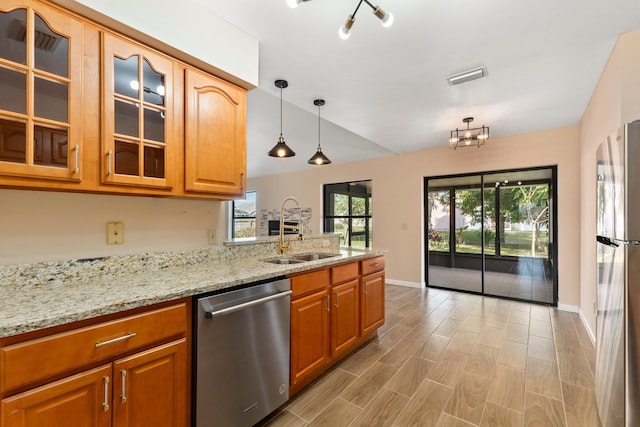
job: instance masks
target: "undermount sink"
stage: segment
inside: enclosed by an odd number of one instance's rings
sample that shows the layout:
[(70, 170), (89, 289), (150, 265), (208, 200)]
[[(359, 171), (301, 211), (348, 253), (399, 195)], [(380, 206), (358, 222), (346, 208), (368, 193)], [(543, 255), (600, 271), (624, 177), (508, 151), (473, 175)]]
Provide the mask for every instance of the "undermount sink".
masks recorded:
[(267, 262), (277, 264), (296, 264), (311, 261), (319, 260), (332, 257), (340, 256), (340, 254), (319, 252), (315, 253), (309, 253), (293, 255), (278, 257), (276, 258), (264, 259), (260, 261)]
[(305, 262), (304, 260), (300, 260), (291, 258), (274, 258), (270, 259), (265, 259), (260, 261), (276, 264), (296, 264), (300, 263)]
[(340, 256), (340, 254), (327, 253), (323, 253), (321, 252), (319, 253), (309, 253), (305, 254), (293, 255), (291, 257), (298, 260), (309, 261), (318, 260), (331, 257)]

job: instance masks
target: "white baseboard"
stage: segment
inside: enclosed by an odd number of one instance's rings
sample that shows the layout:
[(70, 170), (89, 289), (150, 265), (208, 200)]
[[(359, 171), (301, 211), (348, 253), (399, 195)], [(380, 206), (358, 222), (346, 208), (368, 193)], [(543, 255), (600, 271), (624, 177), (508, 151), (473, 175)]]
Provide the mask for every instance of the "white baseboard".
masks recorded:
[(579, 308), (580, 307), (566, 304), (561, 304), (559, 302), (557, 308), (560, 310), (575, 313), (579, 313)]
[(402, 286), (416, 288), (423, 288), (424, 284), (419, 283), (415, 282), (404, 281), (392, 279), (385, 278), (385, 282), (389, 284), (397, 285)]
[(595, 347), (596, 342), (596, 338), (594, 333), (587, 322), (582, 310), (580, 310), (579, 313), (580, 318), (585, 329), (592, 343)]

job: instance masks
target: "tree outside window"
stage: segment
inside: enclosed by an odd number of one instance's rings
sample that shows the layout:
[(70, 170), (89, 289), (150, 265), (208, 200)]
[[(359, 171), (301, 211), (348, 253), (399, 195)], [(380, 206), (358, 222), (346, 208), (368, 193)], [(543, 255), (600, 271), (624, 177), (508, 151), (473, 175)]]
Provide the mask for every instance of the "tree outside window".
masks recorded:
[(357, 181), (359, 182), (330, 184), (324, 185), (324, 232), (334, 232), (340, 234), (340, 244), (344, 246), (368, 248), (372, 246), (372, 202), (371, 181)]
[(235, 200), (232, 203), (232, 234), (233, 238), (239, 238), (256, 237), (256, 191), (252, 192), (246, 192), (245, 199)]

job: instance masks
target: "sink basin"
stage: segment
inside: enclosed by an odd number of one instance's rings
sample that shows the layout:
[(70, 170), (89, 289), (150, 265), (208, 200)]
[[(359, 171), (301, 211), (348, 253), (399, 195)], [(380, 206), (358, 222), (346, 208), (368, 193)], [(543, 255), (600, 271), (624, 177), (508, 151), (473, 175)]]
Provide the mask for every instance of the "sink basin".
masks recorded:
[(260, 260), (266, 262), (277, 264), (297, 264), (305, 262), (323, 259), (333, 257), (340, 256), (340, 254), (318, 252), (316, 253), (309, 253), (293, 255), (279, 257)]
[(318, 253), (311, 253), (295, 255), (292, 255), (291, 258), (298, 260), (308, 261), (319, 260), (321, 259), (333, 257), (340, 256), (340, 254), (326, 253), (320, 252)]
[(292, 258), (273, 258), (271, 259), (265, 259), (261, 261), (272, 263), (275, 264), (285, 264), (283, 265), (290, 264), (296, 264), (301, 263), (306, 261)]

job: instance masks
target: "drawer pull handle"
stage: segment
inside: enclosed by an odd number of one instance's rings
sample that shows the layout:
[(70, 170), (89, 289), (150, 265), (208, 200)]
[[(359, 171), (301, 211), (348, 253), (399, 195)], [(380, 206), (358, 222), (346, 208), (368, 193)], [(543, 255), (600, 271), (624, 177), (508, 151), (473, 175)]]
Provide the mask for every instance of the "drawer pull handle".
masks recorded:
[(130, 333), (128, 334), (120, 337), (105, 341), (101, 342), (97, 342), (95, 345), (96, 348), (98, 348), (105, 345), (111, 344), (129, 339), (130, 339), (136, 336), (136, 333)]
[(335, 306), (337, 308), (339, 308), (339, 295), (337, 291), (335, 294), (335, 301), (336, 299)]
[(112, 152), (111, 148), (108, 152), (107, 157), (108, 155), (107, 162), (107, 176), (111, 176), (113, 175), (112, 168), (113, 150)]
[(380, 266), (380, 263), (377, 263), (378, 262), (369, 265), (372, 267), (376, 267)]
[(107, 412), (109, 409), (109, 378), (110, 377), (106, 376), (103, 378), (104, 382), (104, 400), (102, 404), (104, 412)]
[(122, 384), (121, 397), (121, 401), (123, 404), (126, 403), (126, 370), (121, 370), (121, 378)]
[(76, 144), (74, 148), (75, 156), (75, 166), (73, 171), (75, 175), (76, 174), (79, 173), (79, 151), (80, 149), (79, 144)]

